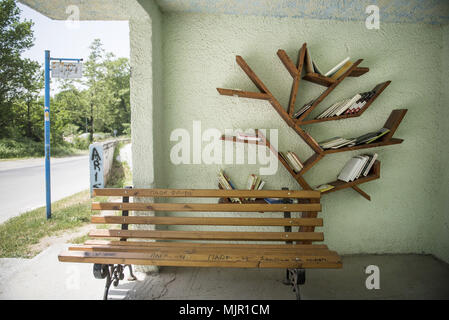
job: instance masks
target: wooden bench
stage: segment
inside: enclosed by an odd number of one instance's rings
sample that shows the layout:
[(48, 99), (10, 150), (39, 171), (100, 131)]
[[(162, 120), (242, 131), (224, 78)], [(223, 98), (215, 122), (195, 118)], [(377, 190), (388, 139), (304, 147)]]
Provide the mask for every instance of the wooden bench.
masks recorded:
[[(131, 265), (143, 265), (188, 267), (249, 268), (279, 268), (286, 269), (285, 283), (292, 285), (299, 300), (299, 285), (305, 283), (305, 268), (342, 268), (341, 258), (325, 245), (311, 243), (325, 240), (322, 232), (315, 232), (315, 227), (323, 226), (323, 220), (317, 217), (317, 213), (321, 211), (320, 192), (316, 191), (264, 190), (259, 191), (239, 190), (189, 190), (167, 189), (124, 189), (94, 189), (94, 196), (122, 197), (121, 202), (111, 202), (93, 203), (91, 209), (105, 211), (121, 211), (122, 216), (108, 215), (92, 216), (92, 223), (122, 225), (120, 229), (97, 229), (90, 232), (89, 237), (98, 239), (85, 241), (84, 245), (74, 246), (59, 255), (59, 261), (66, 262), (94, 263), (94, 277), (107, 280), (103, 299), (107, 299), (109, 288), (112, 282), (116, 287), (123, 278), (124, 267), (128, 266), (133, 277)], [(242, 198), (244, 203), (232, 203), (226, 200), (219, 203), (191, 203), (174, 199), (170, 202), (162, 202), (163, 198), (219, 198), (223, 199)], [(128, 225), (176, 226), (176, 230), (128, 230)], [(168, 213), (164, 216), (129, 216), (129, 211), (177, 212), (175, 216)], [(185, 212), (218, 212), (217, 216), (196, 216), (181, 214)], [(130, 202), (130, 197), (139, 198), (162, 198), (157, 202)], [(263, 198), (281, 198), (283, 203), (271, 204), (265, 202)], [(231, 227), (238, 227), (240, 231), (221, 231)], [(274, 213), (268, 217), (261, 217), (259, 212)], [(292, 217), (292, 212), (303, 212), (301, 217)], [(256, 201), (245, 201), (244, 198), (256, 198)], [(181, 229), (181, 226), (190, 226), (190, 230)], [(154, 240), (149, 242), (140, 239)], [(201, 230), (208, 227), (209, 231)]]

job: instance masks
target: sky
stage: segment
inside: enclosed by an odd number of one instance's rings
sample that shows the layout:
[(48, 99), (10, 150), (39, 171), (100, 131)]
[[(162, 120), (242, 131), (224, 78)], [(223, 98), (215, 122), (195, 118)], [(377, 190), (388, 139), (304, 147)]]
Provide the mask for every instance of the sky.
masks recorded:
[(95, 38), (100, 38), (104, 48), (107, 52), (112, 52), (118, 57), (124, 57), (129, 58), (130, 53), (129, 32), (129, 26), (127, 21), (78, 21), (78, 27), (74, 27), (70, 25), (65, 21), (60, 21), (52, 20), (25, 5), (18, 3), (18, 7), (22, 10), (21, 18), (34, 21), (33, 31), (34, 30), (35, 43), (34, 47), (23, 53), (23, 57), (32, 59), (42, 64), (44, 63), (44, 50), (50, 50), (51, 57), (62, 58), (80, 58), (87, 59), (89, 55), (89, 47)]

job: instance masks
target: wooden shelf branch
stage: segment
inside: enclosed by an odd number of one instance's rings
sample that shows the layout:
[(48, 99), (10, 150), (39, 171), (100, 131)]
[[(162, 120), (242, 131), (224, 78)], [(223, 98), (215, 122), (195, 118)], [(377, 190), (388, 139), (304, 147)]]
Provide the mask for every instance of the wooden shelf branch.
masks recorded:
[(346, 182), (338, 180), (328, 183), (329, 184), (334, 186), (334, 188), (321, 193), (324, 194), (322, 195), (348, 188), (352, 188), (361, 194), (370, 201), (370, 196), (368, 195), (358, 187), (358, 185), (371, 181), (375, 180), (380, 178), (380, 162), (376, 161), (373, 166), (373, 168), (368, 176), (360, 178), (350, 182)]
[(289, 114), (285, 110), (264, 84), (257, 76), (241, 56), (237, 56), (236, 61), (237, 63), (252, 81), (261, 92), (261, 94), (257, 93), (252, 93), (236, 90), (217, 88), (217, 91), (222, 95), (241, 96), (247, 98), (254, 98), (259, 99), (268, 100), (273, 107), (278, 113), (281, 117), (297, 134), (301, 136), (304, 141), (317, 153), (322, 153), (323, 151), (316, 141), (307, 133), (298, 126)]
[[(391, 81), (387, 81), (379, 84), (374, 88), (375, 94), (364, 106), (360, 111), (354, 114), (336, 116), (322, 119), (304, 120), (346, 77), (358, 77), (369, 72), (369, 68), (359, 66), (363, 59), (358, 60), (336, 80), (316, 73), (307, 73), (302, 77), (307, 51), (307, 46), (305, 42), (299, 51), (297, 64), (293, 62), (284, 50), (280, 49), (276, 53), (293, 80), (287, 111), (273, 95), (241, 56), (236, 56), (236, 62), (260, 91), (256, 92), (218, 88), (218, 92), (223, 95), (262, 100), (268, 101), (288, 126), (292, 128), (308, 145), (315, 153), (304, 162), (302, 170), (296, 173), (259, 130), (255, 131), (262, 141), (242, 140), (232, 137), (222, 136), (222, 140), (263, 145), (269, 148), (296, 181), (306, 190), (313, 190), (302, 176), (324, 157), (329, 154), (393, 145), (403, 143), (402, 139), (392, 138), (408, 110), (405, 109), (394, 110), (383, 126), (391, 130), (388, 134), (373, 143), (344, 148), (323, 150), (313, 137), (301, 128), (300, 125), (357, 117), (361, 116), (386, 88), (390, 85)], [(327, 87), (323, 92), (303, 114), (296, 120), (293, 116), (301, 77), (305, 80)], [(380, 162), (376, 161), (369, 175), (348, 183), (338, 180), (330, 183), (334, 188), (322, 193), (326, 194), (347, 188), (351, 188), (365, 198), (371, 200), (370, 196), (357, 185), (380, 178)], [(303, 218), (316, 218), (316, 212), (303, 212)], [(301, 226), (299, 230), (313, 229), (315, 227)], [(310, 203), (315, 202), (311, 199)]]
[(370, 106), (384, 90), (388, 87), (391, 82), (392, 81), (387, 81), (377, 85), (373, 90), (376, 92), (374, 96), (368, 101), (360, 111), (354, 114), (344, 114), (339, 116), (329, 117), (318, 119), (307, 120), (301, 121), (296, 121), (296, 124), (301, 125), (317, 123), (322, 122), (338, 120), (350, 118), (357, 117), (361, 116)]
[[(347, 77), (348, 77), (351, 72), (356, 69), (359, 64), (363, 61), (363, 59), (359, 59), (341, 76), (331, 84), (328, 87), (315, 101), (310, 108), (301, 115), (298, 119), (299, 122), (302, 122), (319, 104), (346, 78)], [(303, 78), (306, 80), (308, 79)]]
[(270, 150), (287, 170), (290, 174), (300, 185), (304, 190), (313, 190), (310, 186), (301, 175), (301, 172), (299, 173), (294, 172), (290, 166), (279, 154), (276, 148), (273, 147), (270, 142), (263, 134), (260, 130), (256, 130), (256, 135), (261, 138), (261, 141), (248, 140), (238, 139), (233, 136), (222, 136), (220, 140), (238, 142), (243, 143), (260, 145), (265, 146), (270, 149)]
[(237, 96), (237, 97), (254, 99), (269, 100), (271, 99), (271, 96), (265, 93), (251, 92), (239, 90), (227, 89), (217, 88), (218, 92), (222, 95), (233, 96)]
[(343, 152), (358, 150), (362, 149), (378, 147), (400, 144), (403, 142), (403, 139), (392, 138), (392, 137), (408, 110), (406, 109), (397, 109), (392, 111), (392, 112), (383, 127), (390, 129), (390, 132), (376, 142), (371, 143), (367, 144), (363, 144), (351, 147), (347, 147), (336, 149), (329, 149), (324, 151), (324, 155)]
[(305, 54), (307, 49), (306, 47), (306, 43), (304, 43), (298, 54), (298, 59), (297, 66), (295, 66), (288, 56), (284, 50), (280, 49), (278, 50), (277, 54), (282, 62), (293, 78), (293, 82), (289, 102), (287, 113), (292, 118), (295, 107), (296, 99), (304, 63)]

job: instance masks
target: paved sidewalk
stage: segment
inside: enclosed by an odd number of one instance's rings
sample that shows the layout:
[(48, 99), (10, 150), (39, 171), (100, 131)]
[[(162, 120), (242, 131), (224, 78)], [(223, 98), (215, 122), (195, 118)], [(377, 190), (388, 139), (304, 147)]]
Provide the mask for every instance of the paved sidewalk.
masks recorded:
[[(66, 248), (69, 244), (55, 244), (39, 254), (39, 255), (32, 259), (0, 259), (0, 268), (2, 271), (0, 274), (0, 300), (36, 300), (95, 300), (102, 299), (103, 295), (105, 280), (95, 279), (92, 272), (92, 264), (72, 263), (62, 263), (58, 261), (57, 255)], [(124, 299), (137, 282), (130, 282), (126, 281), (128, 274), (126, 269), (125, 278), (116, 289), (111, 285), (109, 299), (116, 300)], [(142, 280), (145, 275), (137, 274), (138, 279)]]

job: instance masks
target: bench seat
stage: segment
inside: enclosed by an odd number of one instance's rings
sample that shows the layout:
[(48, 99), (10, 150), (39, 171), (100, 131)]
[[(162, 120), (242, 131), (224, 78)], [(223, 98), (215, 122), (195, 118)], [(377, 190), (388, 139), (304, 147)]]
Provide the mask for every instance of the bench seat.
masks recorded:
[(88, 241), (83, 245), (70, 247), (68, 251), (59, 254), (59, 260), (63, 262), (71, 262), (113, 264), (124, 264), (164, 266), (212, 267), (249, 268), (341, 268), (342, 264), (338, 254), (330, 250), (324, 245), (290, 245), (228, 244), (163, 242), (111, 241), (103, 241)]

